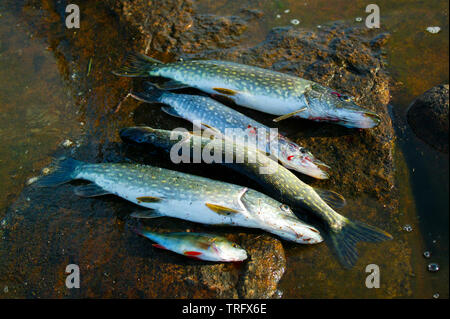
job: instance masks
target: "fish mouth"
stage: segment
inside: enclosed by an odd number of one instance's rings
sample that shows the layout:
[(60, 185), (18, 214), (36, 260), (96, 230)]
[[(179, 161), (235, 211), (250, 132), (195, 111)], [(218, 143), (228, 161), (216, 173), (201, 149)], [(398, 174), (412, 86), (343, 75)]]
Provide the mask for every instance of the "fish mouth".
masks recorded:
[(291, 155), (283, 159), (282, 162), (285, 166), (298, 172), (318, 179), (327, 179), (330, 177), (329, 173), (330, 167), (321, 161), (315, 158), (311, 155), (309, 156)]
[(360, 125), (359, 128), (372, 128), (376, 127), (381, 123), (381, 119), (379, 115), (371, 112), (366, 112), (362, 113), (362, 119), (359, 124)]
[(247, 259), (248, 257), (248, 256), (245, 250), (243, 250), (242, 253), (240, 253), (238, 257), (233, 258), (232, 262), (241, 262)]
[(300, 230), (296, 227), (289, 227), (294, 231), (295, 237), (294, 242), (297, 242), (303, 244), (317, 244), (323, 242), (324, 240), (319, 231), (315, 228), (311, 226), (304, 224), (302, 224)]
[(246, 251), (242, 249), (237, 252), (229, 253), (219, 253), (220, 258), (224, 261), (229, 262), (241, 262), (247, 259), (248, 257), (247, 253)]
[(124, 128), (120, 130), (119, 134), (121, 139), (126, 143), (131, 144), (138, 145), (142, 144), (146, 142), (148, 137), (153, 131), (151, 128), (147, 127), (127, 127), (129, 128)]
[(377, 127), (381, 122), (381, 119), (379, 115), (375, 113), (366, 111), (364, 112), (358, 112), (354, 114), (354, 115), (347, 118), (343, 118), (342, 120), (342, 124), (347, 127), (350, 128), (356, 128), (365, 129)]
[(339, 114), (336, 114), (324, 116), (311, 116), (307, 119), (319, 122), (325, 122), (338, 124), (344, 126), (348, 128), (360, 128), (362, 129), (373, 128), (377, 126), (381, 123), (381, 119), (379, 115), (373, 112), (348, 109), (346, 111)]

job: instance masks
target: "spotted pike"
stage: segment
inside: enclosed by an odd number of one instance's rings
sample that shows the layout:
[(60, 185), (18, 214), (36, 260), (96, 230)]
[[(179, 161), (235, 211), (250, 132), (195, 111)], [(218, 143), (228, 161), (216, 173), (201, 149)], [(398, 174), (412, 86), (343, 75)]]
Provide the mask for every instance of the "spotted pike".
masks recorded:
[(277, 235), (284, 239), (298, 243), (307, 244), (319, 243), (323, 240), (318, 230), (304, 223), (295, 216), (289, 207), (257, 191), (236, 185), (156, 167), (134, 164), (105, 163), (93, 164), (68, 159), (58, 163), (56, 169), (52, 174), (44, 176), (34, 183), (38, 186), (56, 186), (77, 179), (89, 180), (91, 184), (79, 186), (75, 189), (75, 194), (86, 197), (91, 197), (109, 194), (114, 194), (143, 207), (148, 210), (132, 213), (132, 217), (143, 218), (152, 218), (165, 216), (187, 220), (193, 222), (216, 225), (227, 225), (261, 229)]
[(279, 116), (275, 121), (290, 117), (297, 117), (317, 121), (331, 122), (352, 128), (371, 128), (377, 126), (380, 122), (380, 118), (376, 113), (362, 108), (355, 103), (353, 98), (346, 96), (315, 82), (286, 74), (265, 69), (226, 61), (204, 60), (196, 60), (180, 61), (166, 64), (142, 54), (135, 53), (129, 55), (126, 61), (121, 68), (113, 73), (120, 76), (136, 77), (155, 76), (172, 79), (160, 88), (169, 89), (177, 89), (183, 87), (193, 87), (210, 94), (224, 96), (233, 100), (236, 104), (259, 111)]
[[(304, 183), (290, 171), (255, 148), (234, 142), (216, 138), (212, 139), (187, 132), (178, 132), (171, 137), (172, 132), (148, 127), (129, 127), (121, 130), (120, 135), (125, 142), (143, 145), (149, 144), (168, 151), (173, 155), (186, 148), (191, 152), (201, 145), (202, 154), (213, 152), (221, 153), (219, 157), (213, 156), (211, 161), (229, 167), (243, 174), (260, 184), (270, 196), (289, 206), (296, 212), (305, 212), (319, 218), (325, 225), (325, 229), (329, 235), (329, 242), (343, 265), (348, 268), (352, 267), (356, 262), (358, 257), (356, 247), (356, 243), (360, 241), (369, 242), (378, 242), (391, 239), (391, 235), (377, 228), (358, 221), (353, 221), (337, 213), (333, 208), (342, 208), (345, 204), (345, 199), (339, 194), (332, 191), (314, 188)], [(230, 153), (232, 149), (232, 162), (224, 160)]]
[(152, 85), (147, 84), (145, 92), (133, 93), (134, 97), (146, 102), (158, 102), (168, 105), (162, 107), (162, 110), (170, 115), (183, 118), (193, 123), (200, 123), (201, 128), (208, 129), (220, 135), (232, 134), (238, 141), (243, 142), (253, 139), (256, 146), (261, 150), (276, 157), (284, 166), (310, 176), (320, 179), (327, 179), (329, 176), (327, 172), (322, 169), (327, 166), (313, 156), (311, 152), (280, 134), (270, 134), (270, 128), (254, 120), (235, 110), (208, 97), (195, 95), (181, 94), (176, 94), (169, 91), (161, 90)]
[(149, 239), (155, 242), (153, 246), (160, 249), (169, 250), (182, 255), (195, 259), (217, 262), (235, 262), (247, 259), (247, 252), (235, 243), (230, 241), (224, 237), (210, 234), (200, 233), (181, 232), (173, 233), (156, 233), (140, 227), (134, 230), (136, 233)]

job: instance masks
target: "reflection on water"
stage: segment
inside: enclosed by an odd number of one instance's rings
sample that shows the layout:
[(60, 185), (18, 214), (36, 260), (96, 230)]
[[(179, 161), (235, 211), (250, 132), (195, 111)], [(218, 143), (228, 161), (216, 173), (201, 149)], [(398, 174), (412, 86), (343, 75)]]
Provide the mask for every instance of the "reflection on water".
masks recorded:
[[(435, 85), (448, 82), (449, 54), (448, 2), (439, 0), (427, 1), (402, 0), (398, 1), (381, 0), (376, 2), (380, 8), (381, 18), (381, 32), (389, 32), (391, 36), (386, 47), (387, 67), (394, 81), (391, 105), (393, 106), (394, 123), (398, 137), (399, 151), (403, 152), (405, 156), (397, 155), (398, 174), (397, 178), (402, 195), (400, 208), (404, 215), (412, 216), (407, 212), (416, 211), (417, 217), (403, 218), (405, 224), (413, 224), (413, 232), (409, 235), (413, 249), (414, 266), (415, 276), (420, 276), (432, 282), (432, 291), (424, 291), (424, 287), (416, 286), (414, 290), (414, 297), (429, 298), (437, 290), (441, 297), (448, 297), (448, 285), (449, 279), (448, 260), (448, 225), (449, 157), (433, 149), (415, 137), (405, 121), (407, 108), (413, 99)], [(324, 24), (342, 20), (355, 25), (363, 23), (367, 14), (364, 9), (369, 2), (358, 0), (354, 1), (340, 0), (331, 2), (323, 0), (251, 0), (243, 1), (237, 6), (235, 2), (227, 0), (201, 0), (199, 5), (202, 10), (209, 13), (237, 14), (244, 8), (258, 8), (264, 12), (263, 18), (249, 29), (252, 34), (248, 41), (254, 43), (261, 41), (270, 29), (277, 26), (291, 25), (300, 28), (319, 28)], [(426, 268), (431, 259), (442, 266), (440, 272), (436, 274), (427, 273)], [(425, 31), (428, 26), (439, 26), (442, 30), (435, 35)], [(429, 260), (423, 257), (424, 248), (435, 252)], [(288, 296), (295, 297), (290, 283), (285, 283)], [(293, 25), (293, 18), (301, 22)]]
[[(443, 297), (448, 297), (448, 156), (439, 153), (416, 138), (404, 122), (406, 109), (412, 99), (434, 85), (448, 81), (448, 1), (423, 1), (407, 0), (397, 1), (379, 0), (382, 30), (392, 34), (385, 51), (389, 70), (394, 80), (392, 105), (395, 125), (399, 140), (396, 157), (397, 179), (401, 193), (401, 223), (412, 225), (412, 232), (399, 231), (395, 238), (409, 242), (412, 252), (414, 277), (413, 297), (428, 298), (437, 292)], [(89, 136), (107, 126), (110, 131), (116, 130), (102, 105), (116, 105), (119, 93), (101, 81), (96, 96), (88, 101), (96, 106), (86, 110), (86, 103), (79, 105), (75, 99), (79, 93), (65, 84), (64, 75), (83, 77), (79, 82), (87, 81), (86, 71), (63, 72), (62, 67), (58, 65), (54, 56), (56, 50), (49, 51), (44, 40), (35, 38), (28, 28), (24, 27), (18, 14), (9, 8), (1, 8), (0, 13), (0, 169), (0, 187), (3, 191), (0, 196), (0, 219), (6, 208), (21, 190), (27, 178), (37, 175), (59, 144), (66, 139), (77, 141), (85, 129), (86, 112), (101, 112), (101, 123), (90, 129)], [(297, 19), (300, 23), (294, 27), (316, 28), (337, 20), (344, 20), (351, 24), (364, 23), (366, 1), (284, 0), (244, 0), (239, 2), (228, 0), (198, 0), (199, 11), (207, 13), (238, 14), (241, 9), (259, 9), (264, 13), (263, 17), (250, 25), (244, 45), (252, 45), (262, 40), (273, 26), (293, 25), (290, 20)], [(295, 274), (295, 264), (302, 262), (301, 253), (311, 254), (312, 250), (285, 245), (288, 262), (287, 273), (280, 285), (285, 297), (302, 297), (307, 286), (320, 284), (326, 289), (326, 279), (321, 283), (308, 283), (308, 274)], [(102, 59), (105, 65), (97, 66), (94, 53), (104, 56), (110, 54), (115, 59), (123, 54), (111, 38), (118, 38), (112, 35), (106, 42), (98, 45), (109, 49), (101, 52), (99, 48), (87, 48), (94, 58), (94, 66), (101, 70), (107, 70), (107, 59)], [(442, 270), (432, 274), (426, 271), (427, 263), (437, 262)], [(431, 34), (424, 30), (429, 26), (441, 26), (441, 33)], [(431, 251), (431, 258), (427, 259), (422, 256), (425, 250)], [(362, 286), (352, 292), (354, 296), (366, 289)], [(107, 15), (96, 20), (109, 24)], [(41, 33), (49, 32), (45, 26), (37, 26)], [(89, 8), (89, 15), (100, 14), (93, 8)], [(58, 45), (64, 46), (65, 41), (60, 41)]]
[(72, 94), (65, 85), (57, 66), (55, 57), (42, 40), (34, 38), (32, 33), (22, 24), (19, 18), (9, 11), (1, 10), (0, 23), (0, 153), (0, 189), (5, 190), (0, 193), (0, 218), (3, 217), (5, 208), (16, 197), (23, 187), (26, 180), (32, 176), (39, 174), (39, 170), (43, 165), (42, 161), (48, 161), (49, 156), (64, 139), (74, 140), (74, 137), (80, 134), (81, 128), (77, 113), (77, 109), (72, 98)]

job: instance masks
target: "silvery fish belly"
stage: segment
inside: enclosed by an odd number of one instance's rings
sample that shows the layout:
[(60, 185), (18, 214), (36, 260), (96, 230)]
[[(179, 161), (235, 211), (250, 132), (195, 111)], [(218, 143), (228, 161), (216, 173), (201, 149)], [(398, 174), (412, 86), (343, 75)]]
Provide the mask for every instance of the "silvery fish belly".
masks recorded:
[(377, 126), (381, 119), (376, 113), (362, 108), (355, 103), (353, 99), (314, 82), (286, 74), (256, 67), (225, 61), (203, 60), (183, 61), (164, 64), (156, 60), (141, 54), (131, 54), (121, 68), (113, 73), (117, 75), (134, 77), (141, 76), (159, 76), (173, 79), (164, 87), (170, 89), (185, 86), (195, 87), (207, 93), (212, 94), (226, 96), (239, 105), (263, 112), (279, 116), (278, 120), (290, 117), (298, 117), (318, 121), (324, 121), (339, 124), (347, 127), (364, 128), (369, 128)]
[(169, 233), (158, 233), (150, 231), (142, 227), (135, 229), (136, 233), (155, 242), (154, 247), (165, 250), (169, 250), (187, 257), (195, 259), (217, 262), (235, 262), (247, 259), (247, 252), (235, 243), (230, 241), (224, 237), (210, 234), (185, 232)]
[(59, 163), (56, 170), (51, 174), (42, 177), (35, 183), (39, 186), (55, 186), (76, 179), (90, 180), (92, 184), (77, 187), (75, 193), (80, 196), (90, 197), (108, 194), (114, 194), (136, 204), (149, 209), (147, 212), (141, 212), (133, 215), (137, 217), (150, 218), (167, 216), (205, 224), (238, 226), (262, 229), (277, 235), (285, 239), (300, 243), (319, 243), (323, 240), (317, 229), (304, 223), (293, 215), (288, 207), (259, 192), (240, 186), (160, 168), (145, 165), (108, 163), (92, 164), (81, 162), (72, 159), (68, 159)]
[(252, 143), (262, 151), (272, 155), (280, 161), (284, 166), (310, 176), (320, 179), (327, 179), (329, 176), (325, 168), (330, 168), (312, 155), (307, 149), (298, 145), (282, 135), (271, 132), (270, 128), (208, 97), (195, 95), (179, 94), (161, 90), (152, 85), (147, 85), (145, 92), (133, 93), (134, 97), (146, 102), (159, 102), (167, 105), (162, 108), (166, 113), (183, 118), (199, 126), (204, 129), (209, 129), (216, 135), (226, 136), (229, 138), (233, 138), (242, 143), (248, 142)]

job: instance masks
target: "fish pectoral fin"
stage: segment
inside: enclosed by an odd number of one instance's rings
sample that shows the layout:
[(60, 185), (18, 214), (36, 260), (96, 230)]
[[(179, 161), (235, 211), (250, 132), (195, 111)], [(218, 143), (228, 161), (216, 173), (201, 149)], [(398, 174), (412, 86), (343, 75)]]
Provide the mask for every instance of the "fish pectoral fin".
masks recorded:
[(163, 198), (150, 196), (141, 196), (143, 197), (138, 197), (135, 199), (139, 202), (138, 203), (142, 202), (145, 203), (153, 203), (160, 202), (164, 199)]
[(182, 117), (173, 107), (167, 106), (163, 106), (162, 108), (161, 106), (161, 110), (167, 114), (175, 117), (182, 118)]
[(244, 196), (248, 190), (248, 188), (244, 187), (239, 193), (237, 198), (238, 204), (241, 208), (241, 210), (245, 212), (246, 215), (250, 214), (249, 213), (248, 209), (244, 202), (243, 201)]
[(92, 184), (77, 186), (74, 191), (77, 196), (84, 197), (93, 197), (106, 195), (111, 194), (110, 192), (105, 190), (99, 186), (93, 183)]
[(205, 203), (206, 206), (213, 211), (218, 214), (227, 216), (233, 214), (240, 213), (240, 211), (235, 209), (211, 203), (206, 202), (208, 203)]
[(227, 95), (229, 96), (233, 96), (237, 94), (239, 92), (229, 89), (223, 88), (219, 88), (215, 87), (214, 89), (213, 87), (213, 90), (221, 94)]
[(163, 217), (165, 216), (159, 213), (155, 210), (151, 209), (146, 209), (144, 210), (137, 210), (130, 214), (130, 216), (134, 218), (147, 219), (151, 219), (156, 218)]
[(156, 86), (160, 89), (165, 90), (174, 90), (186, 88), (190, 87), (190, 86), (178, 81), (174, 80), (170, 80), (162, 83), (154, 84)]
[(272, 120), (275, 122), (279, 122), (280, 121), (291, 117), (306, 110), (307, 108), (308, 107), (304, 107), (300, 109), (280, 116)]
[(318, 188), (313, 188), (316, 192), (327, 204), (333, 208), (341, 208), (345, 206), (346, 205), (346, 201), (344, 197), (338, 193), (333, 191), (320, 189)]

